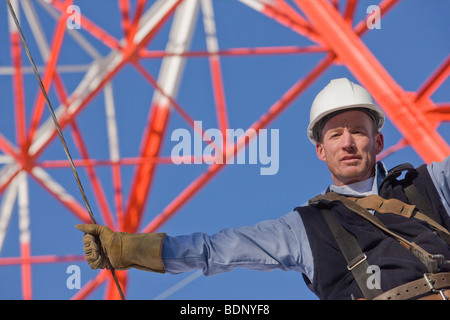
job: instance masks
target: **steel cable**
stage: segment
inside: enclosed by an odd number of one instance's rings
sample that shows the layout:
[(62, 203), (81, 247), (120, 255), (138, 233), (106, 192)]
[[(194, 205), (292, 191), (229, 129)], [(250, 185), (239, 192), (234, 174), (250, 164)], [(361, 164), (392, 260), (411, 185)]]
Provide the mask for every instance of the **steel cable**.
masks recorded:
[[(92, 223), (97, 224), (87, 198), (78, 174), (71, 156), (57, 119), (49, 98), (30, 52), (22, 30), (19, 22), (12, 6), (10, 0), (6, 0), (12, 17), (14, 21), (18, 31), (25, 50), (33, 70), (38, 82), (39, 86), (44, 97), (51, 115), (58, 134), (62, 143), (65, 153), (68, 159), (77, 184), (81, 194)], [(114, 270), (109, 260), (106, 255), (103, 255), (106, 259), (108, 266), (113, 278), (119, 293), (122, 300), (125, 300), (125, 298), (122, 290)]]

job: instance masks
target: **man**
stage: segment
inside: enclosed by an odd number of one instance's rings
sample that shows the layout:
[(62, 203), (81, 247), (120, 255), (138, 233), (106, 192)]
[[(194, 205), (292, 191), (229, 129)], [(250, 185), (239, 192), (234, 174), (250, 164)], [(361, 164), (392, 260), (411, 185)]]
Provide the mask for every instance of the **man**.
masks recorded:
[[(448, 228), (450, 224), (450, 159), (417, 168), (403, 164), (389, 173), (382, 162), (376, 162), (376, 155), (383, 150), (384, 142), (381, 130), (385, 119), (383, 111), (374, 103), (369, 93), (362, 87), (343, 78), (332, 80), (316, 97), (311, 108), (308, 137), (315, 146), (318, 158), (327, 163), (333, 182), (325, 194), (311, 200), (309, 206), (299, 207), (276, 220), (259, 222), (255, 226), (226, 229), (212, 236), (201, 233), (174, 237), (162, 233), (150, 234), (131, 234), (112, 231), (103, 225), (76, 225), (78, 229), (86, 233), (83, 238), (86, 258), (92, 268), (106, 268), (105, 253), (113, 267), (119, 270), (132, 267), (149, 271), (175, 273), (201, 269), (206, 276), (229, 271), (236, 267), (265, 271), (276, 269), (300, 271), (311, 290), (321, 299), (389, 299), (446, 298), (450, 296), (444, 289), (450, 288), (449, 263), (450, 257)], [(404, 170), (406, 174), (403, 179), (397, 179)], [(374, 201), (378, 201), (375, 208), (369, 207)], [(385, 201), (392, 198), (400, 200)], [(418, 201), (416, 206), (410, 204)]]

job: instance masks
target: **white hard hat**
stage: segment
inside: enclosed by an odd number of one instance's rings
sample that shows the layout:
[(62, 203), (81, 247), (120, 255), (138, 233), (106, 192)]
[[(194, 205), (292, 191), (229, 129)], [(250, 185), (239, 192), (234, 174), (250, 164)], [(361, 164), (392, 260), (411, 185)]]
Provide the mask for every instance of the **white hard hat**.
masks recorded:
[(339, 111), (343, 111), (349, 109), (359, 108), (368, 113), (374, 120), (375, 124), (379, 131), (383, 127), (385, 120), (385, 116), (383, 110), (375, 104), (369, 92), (361, 86), (350, 81), (347, 78), (333, 79), (316, 97), (313, 102), (310, 111), (310, 122), (307, 131), (309, 140), (315, 145), (318, 141), (320, 136), (320, 131), (325, 123), (321, 123), (323, 119), (328, 116), (328, 120), (331, 114)]

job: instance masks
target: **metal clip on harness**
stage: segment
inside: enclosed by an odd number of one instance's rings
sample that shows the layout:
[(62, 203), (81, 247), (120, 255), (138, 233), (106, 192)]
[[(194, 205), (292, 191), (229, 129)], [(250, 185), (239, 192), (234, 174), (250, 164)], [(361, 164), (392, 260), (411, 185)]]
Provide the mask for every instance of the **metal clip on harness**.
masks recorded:
[(445, 257), (441, 254), (434, 254), (430, 256), (430, 258), (436, 261), (437, 271), (435, 272), (441, 272), (443, 267), (446, 265), (450, 265), (450, 260), (445, 260)]

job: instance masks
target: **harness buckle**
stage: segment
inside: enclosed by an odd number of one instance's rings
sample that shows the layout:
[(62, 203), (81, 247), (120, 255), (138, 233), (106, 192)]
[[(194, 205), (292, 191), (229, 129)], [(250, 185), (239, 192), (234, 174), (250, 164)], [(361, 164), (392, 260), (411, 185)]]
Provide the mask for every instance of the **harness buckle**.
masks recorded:
[(350, 271), (356, 267), (360, 264), (367, 259), (367, 258), (366, 254), (362, 253), (353, 260), (349, 262), (348, 266), (347, 264), (347, 269)]

